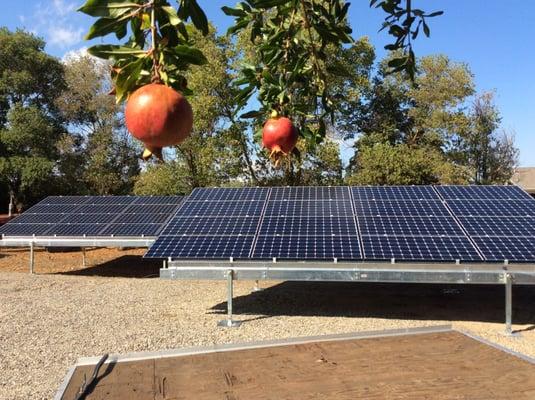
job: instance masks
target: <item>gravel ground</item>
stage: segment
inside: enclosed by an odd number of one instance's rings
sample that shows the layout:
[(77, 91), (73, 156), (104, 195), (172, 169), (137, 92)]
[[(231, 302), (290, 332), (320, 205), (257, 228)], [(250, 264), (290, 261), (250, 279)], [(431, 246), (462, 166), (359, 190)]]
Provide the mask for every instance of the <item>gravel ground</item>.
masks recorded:
[[(338, 333), (425, 326), (452, 323), (455, 328), (467, 331), (516, 351), (535, 357), (535, 288), (514, 287), (514, 329), (522, 332), (519, 338), (511, 338), (503, 336), (503, 287), (488, 286), (452, 287), (436, 285), (402, 285), (271, 282), (263, 285), (266, 290), (251, 294), (251, 282), (237, 282), (235, 290), (235, 309), (237, 319), (246, 321), (239, 329), (222, 329), (215, 325), (225, 311), (226, 286), (224, 282), (172, 282), (140, 277), (155, 274), (158, 265), (147, 263), (134, 255), (140, 251), (101, 250), (87, 253), (94, 267), (79, 270), (79, 253), (51, 254), (41, 252), (37, 254), (37, 275), (10, 271), (24, 271), (27, 267), (27, 254), (20, 251), (0, 251), (0, 399), (52, 399), (68, 369), (79, 357), (138, 351), (151, 351), (191, 346)], [(105, 262), (117, 257), (119, 261)]]

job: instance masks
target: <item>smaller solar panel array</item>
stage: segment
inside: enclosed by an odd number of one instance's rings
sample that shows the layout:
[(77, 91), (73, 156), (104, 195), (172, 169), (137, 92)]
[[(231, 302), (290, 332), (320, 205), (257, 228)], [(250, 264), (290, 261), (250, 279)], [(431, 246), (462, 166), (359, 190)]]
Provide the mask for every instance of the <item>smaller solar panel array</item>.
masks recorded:
[(43, 236), (52, 237), (107, 236), (122, 237), (157, 236), (171, 216), (175, 213), (182, 200), (182, 196), (52, 196), (45, 199), (0, 228), (0, 234), (7, 236)]
[(535, 201), (525, 192), (515, 186), (441, 186), (436, 188), (470, 237), (488, 261), (530, 261), (535, 260)]

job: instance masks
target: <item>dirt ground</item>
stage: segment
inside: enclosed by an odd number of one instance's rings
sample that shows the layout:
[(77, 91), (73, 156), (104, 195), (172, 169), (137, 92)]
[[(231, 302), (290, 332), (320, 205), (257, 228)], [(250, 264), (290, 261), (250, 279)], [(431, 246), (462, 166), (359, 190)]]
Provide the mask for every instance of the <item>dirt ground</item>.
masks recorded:
[(451, 323), (454, 327), (535, 358), (535, 287), (513, 287), (513, 321), (518, 337), (504, 337), (504, 286), (471, 286), (349, 283), (263, 282), (264, 291), (252, 293), (252, 282), (236, 282), (234, 307), (236, 318), (245, 321), (239, 329), (223, 329), (216, 326), (226, 310), (226, 282), (214, 281), (162, 281), (157, 278), (161, 262), (141, 259), (145, 249), (88, 249), (86, 253), (87, 266), (83, 269), (81, 252), (48, 252), (42, 249), (35, 251), (35, 275), (29, 275), (29, 251), (25, 249), (0, 249), (0, 399), (51, 399), (68, 369), (79, 357), (138, 351), (152, 351), (193, 346), (363, 331), (416, 327)]

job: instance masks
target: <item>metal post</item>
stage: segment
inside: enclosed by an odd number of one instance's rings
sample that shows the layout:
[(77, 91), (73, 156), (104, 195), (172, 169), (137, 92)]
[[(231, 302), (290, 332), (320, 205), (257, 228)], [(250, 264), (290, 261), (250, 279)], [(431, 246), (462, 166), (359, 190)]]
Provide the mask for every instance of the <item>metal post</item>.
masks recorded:
[(32, 242), (30, 242), (30, 274), (34, 274), (34, 243)]
[(234, 270), (228, 270), (227, 273), (227, 319), (222, 320), (218, 322), (218, 326), (223, 327), (238, 327), (241, 325), (241, 321), (233, 320), (233, 290)]
[(255, 280), (255, 282), (254, 286), (252, 290), (252, 292), (258, 292), (263, 291), (263, 288), (260, 288), (259, 284), (259, 280)]
[(512, 328), (512, 278), (511, 274), (507, 273), (505, 275), (505, 307), (506, 327), (505, 334), (509, 336), (513, 335)]
[(82, 267), (85, 268), (86, 266), (86, 252), (85, 247), (82, 247)]

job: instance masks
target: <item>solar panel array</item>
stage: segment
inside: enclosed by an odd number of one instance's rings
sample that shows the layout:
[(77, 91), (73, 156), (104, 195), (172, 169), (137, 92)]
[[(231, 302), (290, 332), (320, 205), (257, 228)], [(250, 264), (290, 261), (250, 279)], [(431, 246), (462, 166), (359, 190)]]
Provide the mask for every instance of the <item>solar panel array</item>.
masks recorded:
[(182, 196), (52, 196), (45, 199), (0, 228), (0, 234), (6, 236), (21, 237), (28, 236), (65, 237), (132, 237), (157, 236), (171, 216), (175, 213), (182, 200)]
[(535, 201), (526, 193), (514, 186), (366, 186), (362, 187), (300, 187), (196, 189), (173, 218), (145, 257), (168, 257), (182, 259), (240, 259), (263, 260), (279, 259), (294, 260), (384, 260), (411, 261), (535, 261)]

